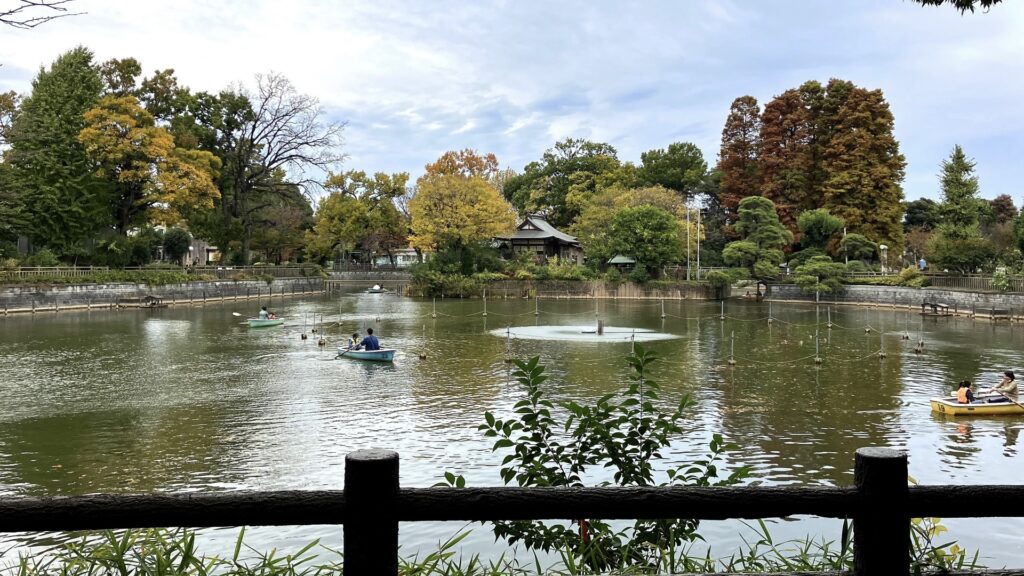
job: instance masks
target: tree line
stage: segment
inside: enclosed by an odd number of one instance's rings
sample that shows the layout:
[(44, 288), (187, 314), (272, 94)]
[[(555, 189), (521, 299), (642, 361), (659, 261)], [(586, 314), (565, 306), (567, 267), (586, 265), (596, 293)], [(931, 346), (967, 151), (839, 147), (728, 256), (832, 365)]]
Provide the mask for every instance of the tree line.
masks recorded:
[(230, 261), (247, 262), (253, 249), (271, 257), (293, 258), (302, 253), (302, 231), (311, 224), (312, 210), (306, 194), (321, 185), (316, 173), (336, 165), (342, 158), (340, 137), (345, 125), (326, 120), (317, 99), (299, 93), (285, 77), (275, 74), (257, 75), (254, 88), (233, 85), (217, 93), (195, 92), (179, 84), (172, 68), (143, 76), (141, 63), (132, 57), (96, 63), (90, 50), (77, 46), (37, 73), (30, 93), (22, 97), (12, 92), (0, 95), (0, 251), (9, 256), (16, 236), (28, 237), (35, 249), (43, 249), (66, 262), (119, 265), (145, 263), (160, 242), (163, 231), (177, 229), (219, 245)]
[(735, 98), (725, 119), (717, 162), (711, 166), (693, 142), (675, 142), (643, 152), (638, 163), (621, 159), (612, 144), (573, 138), (562, 139), (520, 170), (501, 166), (494, 154), (472, 150), (449, 151), (427, 166), (414, 182), (407, 171), (393, 174), (341, 169), (343, 123), (329, 121), (316, 99), (298, 92), (284, 76), (257, 75), (253, 88), (237, 85), (210, 94), (180, 85), (172, 69), (143, 76), (141, 63), (131, 57), (96, 63), (90, 50), (78, 46), (38, 72), (29, 95), (0, 94), (0, 255), (13, 256), (15, 238), (22, 236), (66, 262), (118, 265), (147, 263), (158, 246), (175, 259), (188, 250), (189, 236), (203, 239), (220, 248), (225, 263), (295, 261), (370, 260), (410, 247), (433, 256), (435, 270), (466, 275), (510, 271), (494, 251), (493, 238), (509, 234), (523, 214), (543, 213), (550, 223), (577, 237), (586, 250), (585, 266), (595, 274), (616, 254), (636, 260), (636, 280), (656, 276), (666, 265), (692, 262), (700, 241), (702, 264), (741, 266), (760, 278), (778, 274), (780, 264), (879, 259), (882, 244), (896, 265), (905, 252), (944, 268), (966, 272), (1001, 264), (1018, 267), (1023, 230), (1015, 207), (1007, 195), (989, 203), (979, 200), (973, 163), (958, 146), (943, 165), (942, 204), (923, 199), (905, 203), (901, 186), (906, 163), (893, 134), (894, 118), (881, 90), (860, 87), (846, 80), (810, 81), (777, 95), (762, 107), (752, 95)]

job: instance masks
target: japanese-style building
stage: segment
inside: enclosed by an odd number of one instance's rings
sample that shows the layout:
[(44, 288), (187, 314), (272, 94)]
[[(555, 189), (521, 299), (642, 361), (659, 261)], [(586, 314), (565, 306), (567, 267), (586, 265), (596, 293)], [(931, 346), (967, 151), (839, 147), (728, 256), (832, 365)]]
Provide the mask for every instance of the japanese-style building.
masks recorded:
[(533, 254), (536, 260), (541, 263), (545, 262), (550, 258), (556, 257), (560, 260), (575, 264), (582, 264), (582, 249), (576, 238), (560, 231), (549, 223), (544, 214), (533, 213), (527, 216), (518, 226), (516, 230), (510, 237), (495, 237), (499, 249), (505, 257), (514, 257), (523, 253)]

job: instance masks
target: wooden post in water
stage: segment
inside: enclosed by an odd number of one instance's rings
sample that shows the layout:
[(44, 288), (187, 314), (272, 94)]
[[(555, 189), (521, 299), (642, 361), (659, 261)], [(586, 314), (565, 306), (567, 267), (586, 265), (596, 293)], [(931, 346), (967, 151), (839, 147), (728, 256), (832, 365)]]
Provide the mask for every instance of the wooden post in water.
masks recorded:
[(604, 331), (604, 320), (599, 319), (597, 323), (597, 334), (599, 335), (603, 335)]
[(907, 508), (909, 491), (907, 457), (904, 452), (887, 448), (864, 447), (857, 450), (855, 457), (855, 485), (862, 501), (854, 518), (854, 576), (871, 576), (881, 574), (896, 576), (909, 576), (910, 530)]
[(375, 576), (398, 573), (398, 539), (397, 500), (399, 489), (399, 457), (396, 452), (383, 450), (360, 450), (346, 455), (344, 490), (346, 509), (344, 542), (343, 546), (346, 576)]

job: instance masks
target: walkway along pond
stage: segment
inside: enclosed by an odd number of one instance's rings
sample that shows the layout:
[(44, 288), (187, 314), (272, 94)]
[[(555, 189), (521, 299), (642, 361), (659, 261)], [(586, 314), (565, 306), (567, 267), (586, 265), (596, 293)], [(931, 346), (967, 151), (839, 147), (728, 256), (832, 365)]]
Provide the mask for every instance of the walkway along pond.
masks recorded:
[[(751, 465), (758, 486), (844, 487), (853, 485), (852, 456), (861, 447), (890, 447), (907, 452), (909, 474), (925, 485), (957, 485), (969, 502), (979, 485), (1020, 485), (1024, 472), (1019, 439), (1024, 420), (1012, 417), (961, 419), (931, 414), (927, 398), (949, 392), (961, 378), (987, 387), (1006, 368), (1024, 372), (1024, 329), (1018, 324), (957, 317), (924, 319), (915, 309), (863, 308), (787, 303), (726, 302), (684, 300), (488, 300), (486, 317), (481, 299), (414, 300), (389, 294), (350, 293), (289, 298), (275, 303), (277, 313), (294, 321), (273, 329), (251, 330), (232, 314), (255, 314), (254, 300), (160, 309), (12, 315), (0, 320), (0, 497), (37, 498), (91, 494), (188, 494), (340, 490), (344, 485), (346, 453), (384, 447), (402, 454), (401, 485), (433, 486), (447, 469), (464, 474), (470, 486), (496, 486), (500, 460), (477, 430), (485, 410), (506, 416), (522, 394), (504, 358), (540, 356), (552, 378), (544, 384), (553, 402), (589, 401), (622, 388), (628, 377), (629, 334), (595, 342), (507, 338), (490, 332), (539, 325), (592, 330), (600, 318), (609, 326), (651, 330), (677, 337), (644, 345), (662, 357), (650, 367), (667, 404), (689, 394), (697, 403), (687, 414), (684, 434), (665, 455), (669, 462), (693, 461), (716, 432), (743, 448), (727, 454), (722, 469)], [(948, 519), (949, 537), (980, 553), (987, 566), (1024, 566), (1024, 520), (1001, 518)], [(345, 336), (372, 326), (384, 345), (401, 350), (392, 366), (333, 360), (333, 346)], [(318, 537), (334, 548), (343, 545), (336, 525), (247, 531), (247, 542), (258, 549), (299, 547)], [(464, 527), (464, 523), (418, 522), (401, 528), (402, 555), (429, 550)], [(777, 540), (812, 535), (838, 540), (841, 523), (825, 518), (796, 517), (770, 523)], [(750, 533), (736, 520), (705, 522), (700, 529), (716, 556), (732, 555)], [(470, 554), (500, 551), (486, 527), (471, 526), (473, 533), (462, 543)], [(210, 528), (198, 536), (213, 553), (232, 550), (236, 532)], [(323, 314), (327, 347), (300, 338), (303, 317)], [(53, 541), (50, 535), (16, 534), (0, 537), (0, 548)]]

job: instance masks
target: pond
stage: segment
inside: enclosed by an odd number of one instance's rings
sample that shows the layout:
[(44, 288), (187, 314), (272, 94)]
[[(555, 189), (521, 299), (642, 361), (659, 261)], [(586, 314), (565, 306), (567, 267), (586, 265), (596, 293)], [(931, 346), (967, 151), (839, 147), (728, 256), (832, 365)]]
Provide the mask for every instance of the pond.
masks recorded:
[[(862, 446), (889, 446), (908, 450), (911, 475), (923, 484), (1021, 484), (1024, 480), (1020, 441), (1024, 417), (955, 419), (930, 413), (927, 398), (951, 391), (959, 379), (992, 385), (1003, 370), (1024, 368), (1024, 328), (962, 318), (923, 319), (912, 311), (787, 304), (769, 305), (738, 301), (720, 302), (671, 301), (489, 300), (485, 317), (481, 300), (413, 300), (389, 294), (354, 293), (273, 302), (270, 308), (289, 320), (284, 326), (254, 330), (239, 322), (258, 308), (254, 302), (152, 310), (71, 312), (0, 317), (0, 496), (342, 488), (345, 453), (362, 448), (388, 448), (400, 452), (402, 485), (424, 487), (438, 482), (446, 470), (464, 474), (471, 485), (499, 485), (498, 456), (477, 430), (486, 409), (505, 415), (522, 395), (504, 358), (540, 356), (551, 377), (546, 386), (552, 400), (585, 402), (622, 388), (630, 372), (624, 360), (636, 335), (672, 336), (643, 343), (662, 357), (651, 368), (667, 403), (689, 394), (696, 402), (686, 417), (685, 433), (665, 457), (674, 464), (702, 455), (712, 434), (719, 433), (742, 448), (727, 455), (725, 468), (752, 466), (752, 482), (768, 485), (852, 485), (853, 451)], [(953, 538), (980, 552), (986, 566), (1024, 567), (1024, 519), (945, 520)], [(490, 554), (501, 549), (484, 526), (439, 523), (402, 525), (402, 554), (429, 550), (463, 528), (473, 530), (465, 550)], [(256, 549), (295, 549), (317, 537), (328, 546), (341, 547), (340, 526), (250, 529), (246, 540)], [(373, 326), (385, 346), (400, 350), (392, 365), (335, 358), (335, 346), (349, 334)], [(814, 536), (838, 539), (841, 521), (801, 517), (770, 522), (775, 538)], [(703, 523), (701, 529), (716, 556), (732, 555), (752, 530), (735, 521)], [(230, 552), (236, 529), (203, 530), (205, 551)], [(14, 535), (0, 540), (0, 550), (53, 541), (54, 535)], [(595, 329), (598, 317), (610, 328), (602, 338), (571, 336)], [(331, 342), (326, 348), (316, 345), (321, 334)], [(924, 353), (913, 352), (923, 338)]]

